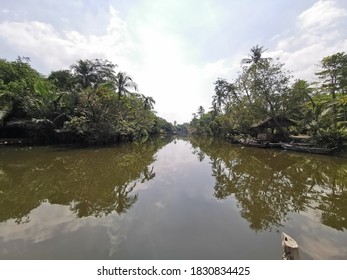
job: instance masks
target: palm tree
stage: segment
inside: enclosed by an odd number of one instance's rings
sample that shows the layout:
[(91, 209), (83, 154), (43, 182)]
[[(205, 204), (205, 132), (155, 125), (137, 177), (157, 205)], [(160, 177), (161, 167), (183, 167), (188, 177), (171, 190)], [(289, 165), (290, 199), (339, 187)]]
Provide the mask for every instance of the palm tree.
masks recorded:
[(85, 89), (85, 88), (90, 87), (95, 80), (95, 74), (94, 70), (95, 66), (93, 62), (91, 60), (85, 59), (87, 60), (83, 60), (79, 59), (77, 63), (71, 66), (71, 69), (75, 75), (77, 81), (81, 86), (81, 87)]
[(117, 65), (112, 63), (107, 60), (96, 59), (92, 60), (87, 59), (85, 60), (78, 60), (77, 64), (71, 66), (71, 70), (72, 70), (78, 82), (81, 86), (84, 89), (92, 86), (96, 87), (101, 84), (115, 80), (115, 73), (114, 69)]
[(138, 86), (137, 85), (128, 74), (124, 72), (120, 72), (116, 75), (115, 80), (115, 84), (119, 98), (123, 95), (121, 94), (127, 94), (131, 92), (127, 89), (129, 88), (133, 88), (136, 92), (138, 90)]
[(144, 95), (144, 109), (146, 110), (150, 110), (154, 108), (155, 100), (151, 97), (145, 97)]
[(259, 46), (257, 45), (251, 48), (251, 54), (248, 55), (251, 57), (243, 59), (241, 63), (244, 64), (256, 64), (261, 63), (269, 59), (270, 58), (264, 58), (263, 59), (262, 54), (266, 51), (263, 46)]

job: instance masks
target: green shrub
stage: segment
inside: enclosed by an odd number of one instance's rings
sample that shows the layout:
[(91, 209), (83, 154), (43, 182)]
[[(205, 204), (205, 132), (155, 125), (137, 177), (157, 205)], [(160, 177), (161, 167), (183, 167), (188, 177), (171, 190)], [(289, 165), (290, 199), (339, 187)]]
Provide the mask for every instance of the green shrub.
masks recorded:
[(333, 147), (341, 147), (343, 143), (343, 133), (339, 130), (335, 129), (331, 129), (325, 130), (320, 129), (314, 134), (312, 136), (310, 140), (315, 146), (332, 148)]

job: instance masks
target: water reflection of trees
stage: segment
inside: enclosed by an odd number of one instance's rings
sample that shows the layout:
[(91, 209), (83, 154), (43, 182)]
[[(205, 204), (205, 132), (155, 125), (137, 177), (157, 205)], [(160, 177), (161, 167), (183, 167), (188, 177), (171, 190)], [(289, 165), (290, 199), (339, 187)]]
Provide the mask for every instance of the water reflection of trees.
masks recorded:
[(135, 143), (122, 145), (112, 148), (88, 149), (58, 149), (54, 151), (50, 149), (38, 148), (26, 151), (2, 150), (2, 160), (0, 167), (0, 222), (10, 219), (15, 219), (18, 224), (30, 221), (29, 212), (46, 201), (52, 204), (68, 205), (77, 217), (97, 216), (98, 217), (110, 214), (115, 211), (119, 214), (125, 213), (138, 199), (138, 194), (133, 193), (135, 188), (138, 184), (154, 179), (155, 175), (154, 168), (151, 164), (155, 161), (155, 153), (168, 142), (159, 139), (140, 144)]
[(214, 195), (217, 199), (235, 198), (241, 214), (249, 223), (251, 228), (256, 231), (269, 230), (280, 225), (287, 220), (290, 212), (307, 211), (309, 207), (319, 213), (323, 224), (339, 230), (347, 229), (347, 158), (341, 158), (289, 153), (278, 150), (267, 150), (247, 148), (211, 139), (191, 139), (195, 152), (200, 160), (202, 151), (211, 159), (212, 174), (215, 178)]

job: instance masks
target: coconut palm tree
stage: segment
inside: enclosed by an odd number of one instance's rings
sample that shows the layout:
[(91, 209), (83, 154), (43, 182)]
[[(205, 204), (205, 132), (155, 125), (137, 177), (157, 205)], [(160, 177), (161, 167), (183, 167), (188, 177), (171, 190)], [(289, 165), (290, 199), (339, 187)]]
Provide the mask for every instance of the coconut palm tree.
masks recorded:
[(124, 72), (120, 72), (116, 75), (115, 80), (115, 84), (119, 98), (121, 98), (122, 94), (128, 94), (131, 92), (127, 89), (132, 88), (136, 91), (138, 90), (138, 86), (137, 85), (128, 74)]
[(79, 59), (78, 62), (70, 67), (74, 74), (77, 81), (83, 89), (93, 86), (95, 87), (103, 83), (111, 81), (115, 79), (115, 73), (114, 69), (117, 65), (112, 63), (107, 60), (96, 59), (92, 60), (87, 59), (83, 60)]
[(143, 100), (144, 105), (144, 109), (146, 110), (150, 110), (154, 108), (155, 100), (151, 97), (145, 97), (144, 95), (144, 102)]
[(80, 84), (82, 88), (86, 88), (91, 86), (93, 81), (95, 81), (95, 74), (94, 70), (95, 66), (92, 62), (92, 61), (87, 59), (85, 60), (81, 60), (81, 59), (77, 61), (77, 64), (72, 65), (71, 68), (76, 78), (76, 81)]
[(258, 64), (263, 62), (269, 60), (269, 58), (263, 58), (262, 56), (265, 51), (266, 51), (263, 46), (259, 46), (257, 45), (251, 48), (251, 54), (249, 54), (249, 58), (246, 58), (241, 61), (242, 64)]

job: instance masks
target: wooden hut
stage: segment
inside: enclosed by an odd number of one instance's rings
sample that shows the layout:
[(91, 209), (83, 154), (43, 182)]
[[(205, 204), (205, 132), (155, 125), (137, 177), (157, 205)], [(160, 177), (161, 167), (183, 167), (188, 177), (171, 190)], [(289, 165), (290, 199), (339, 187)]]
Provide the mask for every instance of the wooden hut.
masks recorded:
[(282, 116), (278, 116), (274, 117), (270, 117), (262, 121), (252, 125), (251, 127), (254, 131), (254, 135), (257, 135), (257, 139), (261, 141), (271, 141), (276, 142), (284, 140), (285, 137), (283, 129), (288, 127), (297, 125), (296, 122), (286, 117)]

